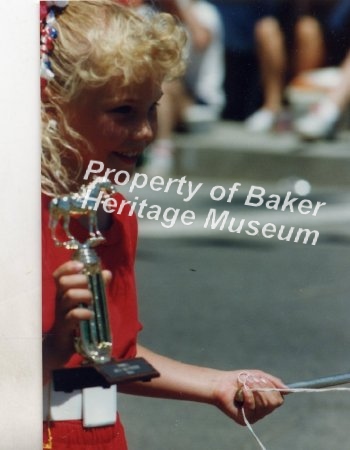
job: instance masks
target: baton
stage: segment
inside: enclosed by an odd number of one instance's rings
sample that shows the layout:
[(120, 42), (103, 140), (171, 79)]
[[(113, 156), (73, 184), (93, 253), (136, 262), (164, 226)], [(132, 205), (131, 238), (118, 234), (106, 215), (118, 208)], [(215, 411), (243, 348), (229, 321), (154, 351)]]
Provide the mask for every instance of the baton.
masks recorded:
[(350, 383), (350, 373), (344, 373), (346, 374), (341, 374), (328, 376), (320, 378), (310, 380), (291, 383), (286, 386), (291, 389), (308, 388), (313, 389), (324, 388), (339, 385)]
[[(301, 381), (287, 384), (288, 389), (317, 389), (346, 384), (350, 382), (350, 373), (346, 373), (344, 374), (340, 374), (328, 376), (310, 380), (305, 381)], [(243, 388), (240, 388), (237, 392), (235, 396), (234, 403), (236, 407), (242, 407), (244, 402), (243, 392)], [(283, 390), (280, 391), (283, 392)]]

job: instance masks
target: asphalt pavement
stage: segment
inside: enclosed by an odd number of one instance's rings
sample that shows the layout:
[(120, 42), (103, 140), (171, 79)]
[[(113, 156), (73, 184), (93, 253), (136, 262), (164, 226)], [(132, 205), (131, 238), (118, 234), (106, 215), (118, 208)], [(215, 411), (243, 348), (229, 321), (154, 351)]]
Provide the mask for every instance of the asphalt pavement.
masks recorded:
[[(167, 228), (158, 220), (147, 219), (145, 207), (140, 223), (140, 232), (137, 265), (140, 317), (145, 329), (140, 334), (140, 342), (158, 352), (182, 361), (226, 370), (259, 368), (279, 376), (287, 383), (350, 371), (349, 354), (350, 281), (349, 272), (350, 250), (350, 190), (347, 185), (336, 186), (332, 183), (296, 184), (297, 178), (286, 177), (284, 170), (281, 176), (270, 182), (234, 176), (212, 179), (200, 175), (190, 178), (194, 183), (204, 183), (192, 200), (186, 203), (174, 189), (166, 193), (144, 188), (138, 200), (147, 199), (148, 206), (158, 205), (162, 215), (169, 206), (182, 211), (190, 210), (196, 213), (192, 225), (185, 225), (178, 219), (173, 227)], [(212, 406), (187, 402), (144, 398), (120, 395), (119, 405), (131, 450), (252, 450), (260, 448), (247, 429), (237, 425)], [(268, 450), (350, 450), (349, 422), (350, 412), (350, 392), (292, 394), (286, 397), (284, 406), (253, 427)], [(260, 227), (257, 235), (204, 226), (205, 220), (212, 207), (220, 214), (225, 210), (237, 223), (241, 220), (259, 222)], [(265, 223), (286, 228), (318, 230), (319, 235), (316, 244), (282, 240), (261, 231)], [(250, 207), (244, 204), (252, 184), (264, 188), (266, 201), (259, 207)], [(214, 200), (211, 196), (213, 186), (222, 186), (227, 194), (235, 181), (242, 183), (231, 202)], [(314, 207), (318, 201), (324, 204), (315, 216), (301, 213), (297, 205), (306, 198)], [(293, 205), (296, 209), (282, 211), (281, 207), (288, 191), (298, 198)], [(280, 197), (279, 207), (267, 209), (266, 204), (268, 196), (275, 200)], [(301, 194), (300, 185), (307, 188)]]

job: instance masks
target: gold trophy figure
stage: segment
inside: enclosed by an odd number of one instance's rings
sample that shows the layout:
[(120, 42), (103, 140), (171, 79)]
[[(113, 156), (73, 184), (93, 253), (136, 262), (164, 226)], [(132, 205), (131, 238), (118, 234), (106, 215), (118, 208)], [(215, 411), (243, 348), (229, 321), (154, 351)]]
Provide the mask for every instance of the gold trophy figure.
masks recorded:
[[(83, 272), (87, 277), (93, 300), (91, 307), (95, 315), (92, 319), (81, 321), (79, 325), (79, 334), (75, 339), (75, 347), (77, 352), (83, 356), (84, 362), (79, 368), (59, 369), (53, 372), (54, 390), (67, 392), (87, 387), (100, 386), (109, 387), (110, 385), (139, 380), (147, 381), (154, 377), (159, 376), (158, 372), (142, 358), (137, 358), (118, 362), (112, 359), (112, 340), (104, 282), (102, 277), (100, 261), (94, 248), (105, 240), (98, 228), (97, 217), (97, 204), (116, 192), (116, 186), (104, 178), (96, 177), (93, 182), (80, 188), (79, 192), (55, 198), (50, 202), (50, 227), (53, 239), (57, 246), (62, 246), (70, 250), (75, 250), (72, 258), (84, 264)], [(81, 242), (73, 236), (69, 228), (71, 217), (85, 215), (88, 219), (88, 225), (89, 237), (85, 242)], [(61, 222), (67, 240), (59, 240), (56, 235), (57, 226)]]

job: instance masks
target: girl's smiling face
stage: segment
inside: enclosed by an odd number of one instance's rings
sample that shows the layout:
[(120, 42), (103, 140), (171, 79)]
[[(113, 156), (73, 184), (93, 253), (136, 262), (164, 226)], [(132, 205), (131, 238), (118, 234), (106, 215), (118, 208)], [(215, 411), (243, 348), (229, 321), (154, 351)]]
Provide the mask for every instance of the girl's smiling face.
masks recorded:
[(134, 170), (137, 160), (147, 146), (154, 140), (157, 130), (157, 104), (162, 94), (160, 84), (148, 78), (144, 83), (121, 89), (110, 84), (104, 87), (85, 92), (76, 100), (70, 104), (66, 112), (70, 126), (89, 142), (91, 149), (82, 148), (83, 144), (79, 143), (79, 150), (83, 160), (83, 168), (82, 177), (91, 159), (103, 162), (106, 167), (114, 169), (127, 171), (131, 174)]

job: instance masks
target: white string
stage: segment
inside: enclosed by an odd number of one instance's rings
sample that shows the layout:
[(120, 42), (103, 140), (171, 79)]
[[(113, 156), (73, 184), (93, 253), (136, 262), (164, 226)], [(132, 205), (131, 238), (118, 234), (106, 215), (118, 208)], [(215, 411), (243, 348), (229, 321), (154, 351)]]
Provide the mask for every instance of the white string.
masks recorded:
[(254, 431), (251, 425), (247, 419), (245, 414), (244, 407), (242, 407), (241, 410), (242, 414), (245, 424), (259, 445), (262, 450), (267, 450), (257, 435)]
[(253, 389), (248, 387), (247, 389), (253, 392), (273, 392), (294, 393), (320, 393), (332, 391), (350, 391), (350, 387), (340, 387), (318, 388), (286, 388), (282, 389), (274, 388), (255, 388)]
[[(276, 388), (251, 388), (246, 385), (249, 379), (256, 381), (255, 377), (250, 374), (246, 372), (242, 372), (237, 379), (242, 383), (244, 390), (248, 390), (252, 392), (272, 392), (295, 393), (321, 393), (333, 391), (346, 391), (350, 392), (350, 387), (340, 387), (318, 388), (286, 388), (282, 389)], [(242, 405), (241, 410), (244, 422), (250, 432), (262, 450), (267, 450), (257, 435), (254, 431), (246, 416), (245, 411)]]

